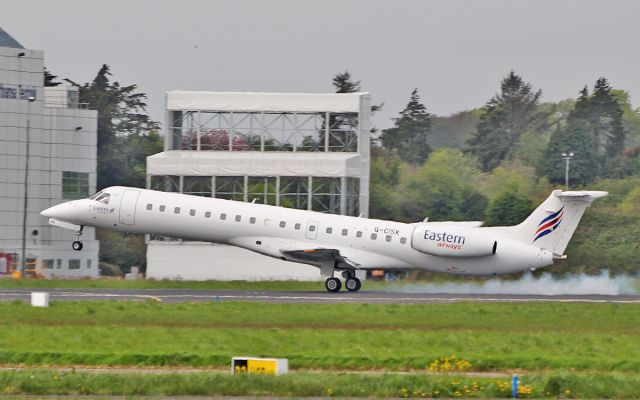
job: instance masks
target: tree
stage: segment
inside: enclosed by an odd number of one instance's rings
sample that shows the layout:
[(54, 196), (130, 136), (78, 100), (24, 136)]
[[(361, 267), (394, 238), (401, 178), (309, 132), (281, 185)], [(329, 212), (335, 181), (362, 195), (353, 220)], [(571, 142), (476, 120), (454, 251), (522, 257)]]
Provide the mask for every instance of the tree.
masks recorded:
[(487, 207), (485, 225), (490, 226), (509, 226), (518, 224), (523, 221), (533, 210), (532, 202), (530, 198), (520, 192), (518, 185), (507, 185), (492, 199)]
[(56, 80), (57, 77), (58, 79), (58, 76), (52, 74), (48, 71), (46, 67), (44, 67), (44, 86), (47, 87), (54, 87), (58, 86), (62, 83)]
[(333, 79), (333, 84), (336, 90), (336, 93), (352, 93), (360, 91), (360, 81), (353, 81), (351, 75), (347, 70), (343, 73), (338, 73)]
[(591, 117), (594, 134), (598, 138), (598, 143), (601, 148), (599, 151), (604, 157), (616, 157), (624, 151), (625, 134), (622, 121), (623, 111), (617, 99), (612, 93), (612, 89), (606, 78), (602, 77), (596, 81), (593, 93), (590, 99)]
[(507, 157), (511, 148), (525, 132), (542, 130), (545, 126), (549, 113), (538, 109), (542, 90), (534, 91), (531, 85), (526, 82), (512, 70), (501, 82), (501, 93), (494, 96), (485, 106), (475, 133), (468, 142), (470, 152), (478, 158), (484, 171), (489, 171), (496, 167), (499, 163)]
[(404, 110), (400, 112), (400, 117), (395, 119), (395, 126), (391, 128), (383, 130), (380, 137), (383, 147), (390, 152), (396, 152), (402, 160), (415, 164), (422, 164), (428, 157), (431, 149), (427, 141), (432, 125), (431, 117), (426, 108), (420, 101), (417, 89), (414, 89), (411, 95), (410, 100)]
[(590, 95), (586, 86), (581, 90), (580, 95), (568, 117), (565, 125), (556, 129), (551, 137), (541, 171), (548, 176), (551, 182), (560, 183), (564, 181), (564, 166), (561, 159), (561, 153), (573, 152), (575, 156), (571, 163), (571, 181), (582, 184), (590, 182), (601, 176), (610, 177), (616, 176), (621, 177), (634, 173), (636, 169), (633, 163), (629, 158), (624, 156), (625, 132), (623, 125), (623, 111), (616, 96), (605, 78), (599, 78), (594, 86), (594, 92)]
[[(124, 184), (118, 162), (122, 159), (121, 154), (131, 150), (127, 146), (132, 145), (126, 140), (119, 140), (131, 135), (144, 136), (159, 129), (159, 124), (151, 119), (146, 113), (146, 94), (137, 92), (137, 85), (121, 86), (118, 81), (110, 82), (111, 75), (109, 66), (105, 64), (100, 69), (92, 82), (81, 85), (67, 79), (70, 83), (79, 88), (80, 102), (88, 103), (90, 108), (98, 111), (98, 151), (97, 182), (98, 189), (118, 184)], [(148, 154), (140, 154), (142, 163)]]

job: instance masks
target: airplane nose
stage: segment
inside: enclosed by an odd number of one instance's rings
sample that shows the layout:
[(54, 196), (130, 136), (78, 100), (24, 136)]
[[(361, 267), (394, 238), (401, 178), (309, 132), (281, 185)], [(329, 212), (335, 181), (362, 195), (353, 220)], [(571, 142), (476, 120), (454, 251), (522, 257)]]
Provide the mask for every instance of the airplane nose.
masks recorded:
[(70, 207), (74, 203), (68, 202), (51, 207), (44, 210), (40, 213), (42, 216), (48, 218), (63, 219), (70, 214), (74, 207)]

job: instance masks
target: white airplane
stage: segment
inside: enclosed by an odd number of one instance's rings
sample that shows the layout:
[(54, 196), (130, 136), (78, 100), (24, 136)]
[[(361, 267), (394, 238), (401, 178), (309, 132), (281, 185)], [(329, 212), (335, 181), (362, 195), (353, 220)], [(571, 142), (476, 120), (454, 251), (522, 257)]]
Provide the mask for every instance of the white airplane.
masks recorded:
[(105, 189), (88, 198), (66, 202), (42, 211), (41, 215), (48, 218), (51, 225), (76, 230), (76, 239), (72, 246), (74, 250), (82, 250), (81, 234), (84, 226), (103, 227), (127, 232), (177, 237), (189, 240), (229, 244), (283, 260), (313, 265), (319, 268), (329, 292), (339, 292), (343, 282), (333, 274), (341, 271), (347, 291), (357, 291), (362, 286), (354, 271), (374, 269), (395, 270), (420, 269), (429, 271), (467, 275), (497, 275), (535, 269), (551, 265), (554, 259), (566, 258), (563, 253), (585, 210), (596, 199), (609, 194), (601, 191), (555, 191), (520, 225), (504, 227), (479, 227), (483, 222), (433, 222), (405, 223), (330, 214), (235, 201), (118, 186)]

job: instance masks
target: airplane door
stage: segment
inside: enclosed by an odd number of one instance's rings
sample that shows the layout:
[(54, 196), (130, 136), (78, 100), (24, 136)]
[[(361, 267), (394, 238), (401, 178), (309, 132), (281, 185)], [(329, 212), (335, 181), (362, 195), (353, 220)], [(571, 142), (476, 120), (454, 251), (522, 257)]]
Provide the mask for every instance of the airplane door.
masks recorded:
[(318, 225), (318, 221), (308, 221), (305, 235), (307, 239), (316, 239), (317, 235)]
[(120, 219), (120, 224), (130, 225), (134, 225), (135, 221), (135, 210), (138, 198), (140, 193), (138, 190), (126, 189), (123, 194), (121, 200), (119, 213)]

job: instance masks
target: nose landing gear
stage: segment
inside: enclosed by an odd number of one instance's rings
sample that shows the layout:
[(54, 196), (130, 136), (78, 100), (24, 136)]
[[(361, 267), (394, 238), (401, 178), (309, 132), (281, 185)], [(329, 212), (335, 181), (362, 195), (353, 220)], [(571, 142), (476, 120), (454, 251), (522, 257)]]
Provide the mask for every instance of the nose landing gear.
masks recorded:
[(75, 241), (73, 241), (72, 246), (73, 250), (77, 251), (81, 251), (83, 248), (83, 244), (81, 240), (81, 236), (83, 231), (83, 226), (81, 226), (79, 231), (77, 232), (76, 233), (75, 237)]

